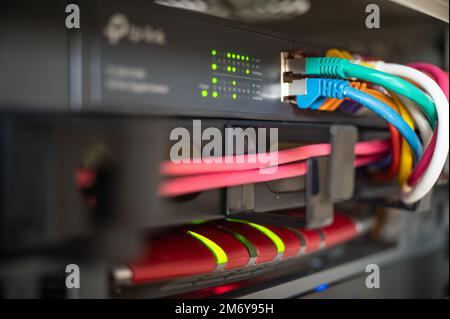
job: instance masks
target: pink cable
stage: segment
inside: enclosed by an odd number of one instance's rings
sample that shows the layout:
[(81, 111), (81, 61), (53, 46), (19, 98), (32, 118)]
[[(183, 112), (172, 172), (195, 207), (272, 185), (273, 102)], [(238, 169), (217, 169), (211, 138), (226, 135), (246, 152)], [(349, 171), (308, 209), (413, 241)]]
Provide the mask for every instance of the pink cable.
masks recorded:
[[(408, 186), (412, 187), (416, 185), (423, 175), (428, 167), (433, 155), (436, 145), (436, 141), (438, 128), (437, 125), (429, 145), (425, 151), (422, 158), (414, 169), (407, 181)], [(449, 98), (449, 79), (447, 74), (441, 69), (431, 64), (425, 63), (413, 63), (407, 65), (416, 69), (430, 74), (434, 79), (440, 87), (448, 100)]]
[(409, 66), (416, 69), (430, 74), (441, 88), (447, 98), (448, 101), (449, 97), (449, 79), (447, 74), (443, 70), (436, 66), (431, 64), (419, 62), (415, 63), (408, 64), (408, 67)]
[[(170, 176), (180, 176), (198, 174), (213, 173), (235, 171), (242, 171), (266, 168), (270, 166), (271, 162), (261, 162), (258, 156), (255, 156), (256, 163), (249, 163), (249, 155), (237, 155), (235, 156), (229, 156), (221, 158), (221, 162), (217, 163), (207, 163), (203, 161), (199, 163), (190, 162), (188, 163), (174, 163), (169, 161), (165, 162), (161, 165), (161, 173)], [(312, 157), (325, 156), (331, 153), (331, 144), (314, 144), (312, 145), (298, 147), (271, 153), (265, 153), (266, 159), (270, 156), (278, 156), (277, 165), (280, 165), (305, 160)], [(355, 155), (360, 156), (369, 155), (386, 152), (390, 150), (390, 142), (387, 140), (374, 140), (370, 141), (358, 142), (355, 147)]]
[(412, 172), (407, 181), (407, 184), (411, 187), (415, 186), (427, 169), (433, 155), (436, 144), (438, 126), (436, 126), (436, 128), (429, 145), (424, 154), (422, 158)]
[[(208, 190), (239, 185), (264, 182), (286, 178), (305, 175), (307, 171), (307, 166), (306, 161), (302, 162), (287, 164), (279, 166), (276, 172), (272, 174), (261, 174), (258, 169), (235, 172), (224, 172), (176, 178), (162, 183), (159, 190), (160, 195), (165, 196), (176, 196)], [(355, 167), (358, 167), (369, 164), (382, 159), (387, 153), (380, 153), (357, 157), (355, 160)], [(321, 147), (326, 149), (326, 146)]]

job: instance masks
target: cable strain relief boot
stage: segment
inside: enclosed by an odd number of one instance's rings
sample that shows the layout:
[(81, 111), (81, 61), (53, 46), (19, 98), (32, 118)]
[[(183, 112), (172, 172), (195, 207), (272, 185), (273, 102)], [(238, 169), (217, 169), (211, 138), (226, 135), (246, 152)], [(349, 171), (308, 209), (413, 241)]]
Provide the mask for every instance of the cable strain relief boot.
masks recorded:
[(306, 58), (306, 66), (305, 73), (308, 75), (319, 75), (335, 77), (344, 78), (345, 80), (346, 76), (344, 70), (346, 64), (350, 63), (348, 60), (340, 58), (326, 57), (313, 58)]
[(349, 82), (345, 80), (322, 78), (306, 78), (306, 94), (301, 95), (297, 95), (296, 100), (298, 108), (303, 109), (309, 109), (313, 108), (320, 101), (322, 105), (324, 98), (329, 98), (344, 99), (344, 92), (345, 88), (349, 86)]
[(349, 82), (345, 80), (329, 79), (319, 79), (321, 83), (320, 88), (320, 95), (325, 97), (338, 99), (342, 101), (345, 97), (344, 92), (345, 88), (349, 86)]

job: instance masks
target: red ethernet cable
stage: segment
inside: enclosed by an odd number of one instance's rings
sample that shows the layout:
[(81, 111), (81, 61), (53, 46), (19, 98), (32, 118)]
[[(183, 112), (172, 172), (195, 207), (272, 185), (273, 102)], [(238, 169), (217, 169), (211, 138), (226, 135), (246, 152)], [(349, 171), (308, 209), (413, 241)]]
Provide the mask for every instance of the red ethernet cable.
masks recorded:
[[(262, 162), (257, 154), (255, 156), (256, 163), (250, 162), (249, 155), (243, 155), (227, 156), (220, 158), (220, 162), (216, 163), (208, 163), (204, 160), (199, 163), (192, 162), (184, 163), (175, 163), (168, 161), (164, 162), (161, 166), (161, 174), (169, 176), (179, 176), (199, 174), (238, 171), (245, 171), (255, 169), (260, 169), (270, 167), (270, 162)], [(270, 156), (276, 156), (278, 165), (301, 161), (309, 158), (330, 155), (331, 151), (331, 144), (316, 144), (292, 148), (287, 150), (282, 150), (277, 152), (267, 153), (263, 154), (265, 158), (270, 158)], [(392, 148), (388, 140), (372, 140), (370, 141), (358, 142), (355, 147), (355, 155), (360, 156), (370, 155), (388, 152)], [(213, 158), (209, 158), (211, 161)]]
[[(253, 183), (264, 182), (286, 178), (305, 175), (307, 171), (307, 166), (306, 162), (299, 162), (297, 163), (287, 164), (279, 166), (276, 172), (272, 174), (261, 174), (260, 170), (256, 169), (243, 171), (222, 172), (218, 173), (204, 174), (177, 178), (163, 182), (160, 187), (159, 192), (161, 196), (178, 196), (213, 189)], [(387, 153), (377, 153), (372, 155), (358, 156), (355, 161), (355, 166), (360, 167), (381, 160)]]

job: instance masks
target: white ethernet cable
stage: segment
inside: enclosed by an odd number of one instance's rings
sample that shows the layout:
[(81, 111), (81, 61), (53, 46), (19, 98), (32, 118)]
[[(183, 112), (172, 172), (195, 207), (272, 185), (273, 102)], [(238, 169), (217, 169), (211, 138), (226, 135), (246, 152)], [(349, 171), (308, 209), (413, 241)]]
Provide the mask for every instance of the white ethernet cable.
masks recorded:
[(406, 204), (411, 204), (416, 202), (423, 198), (433, 187), (437, 181), (445, 165), (449, 148), (449, 105), (445, 95), (436, 82), (428, 76), (421, 72), (413, 68), (407, 66), (396, 64), (386, 63), (379, 61), (377, 62), (371, 62), (377, 70), (410, 79), (422, 87), (431, 97), (434, 101), (437, 113), (438, 123), (438, 129), (435, 149), (429, 165), (423, 176), (413, 188), (403, 187), (401, 197)]
[(419, 109), (418, 105), (413, 102), (407, 98), (400, 95), (396, 95), (402, 103), (408, 110), (413, 118), (419, 132), (419, 134), (424, 145), (424, 147), (428, 147), (432, 137), (433, 131), (430, 125), (423, 112)]

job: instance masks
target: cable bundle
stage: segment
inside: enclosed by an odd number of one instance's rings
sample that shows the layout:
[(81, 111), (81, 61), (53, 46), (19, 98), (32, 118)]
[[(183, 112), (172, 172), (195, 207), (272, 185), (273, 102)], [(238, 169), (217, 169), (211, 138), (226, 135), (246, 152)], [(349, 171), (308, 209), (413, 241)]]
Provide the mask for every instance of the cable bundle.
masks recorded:
[[(415, 63), (407, 66), (376, 61), (355, 60), (348, 52), (333, 49), (328, 51), (327, 57), (317, 58), (306, 58), (305, 76), (319, 76), (323, 78), (306, 78), (306, 93), (296, 97), (297, 106), (302, 109), (316, 109), (326, 111), (334, 111), (350, 100), (366, 107), (387, 121), (390, 125), (392, 149), (390, 168), (383, 176), (387, 178), (397, 175), (401, 186), (401, 199), (408, 204), (415, 203), (425, 196), (437, 182), (447, 159), (449, 145), (448, 141), (449, 129), (448, 97), (449, 83), (447, 74), (438, 67), (424, 63)], [(346, 79), (365, 81), (361, 82), (350, 82)], [(404, 136), (401, 141), (399, 135)], [(415, 132), (416, 127), (419, 134)]]
[[(276, 155), (278, 158), (278, 166), (276, 172), (269, 174), (261, 174), (261, 169), (270, 168), (267, 163), (251, 163), (245, 158), (249, 155), (239, 155), (233, 156), (232, 161), (226, 161), (225, 159), (220, 163), (211, 164), (204, 161), (199, 163), (181, 163), (177, 164), (170, 162), (165, 162), (162, 166), (162, 173), (166, 175), (175, 176), (182, 176), (161, 183), (160, 192), (161, 196), (176, 196), (208, 190), (245, 184), (264, 182), (305, 175), (307, 172), (307, 166), (305, 160), (310, 158), (329, 155), (331, 151), (331, 144), (314, 144), (312, 145), (304, 146), (276, 152), (278, 154), (269, 153), (265, 156), (271, 156)], [(355, 154), (356, 156), (354, 166), (359, 167), (376, 162), (384, 158), (390, 149), (389, 142), (382, 140), (374, 140), (357, 143), (355, 147)]]

